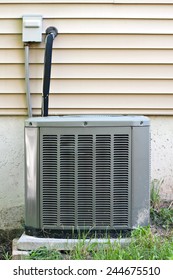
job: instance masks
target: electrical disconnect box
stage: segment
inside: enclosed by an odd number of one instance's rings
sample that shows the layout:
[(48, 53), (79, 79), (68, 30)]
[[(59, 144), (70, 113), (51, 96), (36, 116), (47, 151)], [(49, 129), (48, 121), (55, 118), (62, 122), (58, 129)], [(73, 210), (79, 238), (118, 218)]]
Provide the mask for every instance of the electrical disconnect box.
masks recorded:
[(25, 42), (41, 42), (42, 40), (42, 16), (40, 15), (24, 15), (23, 18), (23, 30), (22, 35), (23, 33), (22, 41)]

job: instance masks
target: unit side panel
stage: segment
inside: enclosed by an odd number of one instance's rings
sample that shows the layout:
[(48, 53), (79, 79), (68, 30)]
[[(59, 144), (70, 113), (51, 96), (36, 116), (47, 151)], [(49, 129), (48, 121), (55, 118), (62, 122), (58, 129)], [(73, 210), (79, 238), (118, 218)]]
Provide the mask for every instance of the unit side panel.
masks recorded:
[(39, 129), (37, 128), (30, 128), (26, 127), (25, 130), (25, 225), (28, 227), (32, 227), (39, 228), (40, 226), (40, 205), (39, 188), (40, 184), (39, 179)]
[(134, 228), (138, 226), (145, 226), (149, 224), (150, 220), (150, 134), (149, 127), (133, 127), (132, 132), (132, 139), (133, 137), (132, 146), (132, 227)]

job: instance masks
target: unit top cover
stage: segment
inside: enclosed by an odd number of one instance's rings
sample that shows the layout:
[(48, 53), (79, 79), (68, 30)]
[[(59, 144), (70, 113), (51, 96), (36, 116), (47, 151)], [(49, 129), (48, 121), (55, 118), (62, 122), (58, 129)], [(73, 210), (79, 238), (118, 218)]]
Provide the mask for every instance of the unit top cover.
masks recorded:
[(40, 117), (36, 117), (28, 118), (25, 122), (25, 126), (34, 127), (60, 127), (69, 126), (80, 127), (109, 126), (150, 126), (150, 119), (144, 116), (122, 115), (66, 115), (64, 116), (56, 116)]

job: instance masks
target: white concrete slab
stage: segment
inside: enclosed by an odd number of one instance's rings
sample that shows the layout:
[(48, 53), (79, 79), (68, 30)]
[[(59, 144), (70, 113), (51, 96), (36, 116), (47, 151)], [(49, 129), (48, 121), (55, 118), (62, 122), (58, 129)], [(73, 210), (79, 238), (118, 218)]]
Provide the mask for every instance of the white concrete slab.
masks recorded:
[(12, 243), (12, 260), (23, 260), (27, 259), (27, 256), (29, 256), (29, 251), (25, 251), (17, 250), (17, 243), (18, 239), (14, 239)]
[(72, 250), (75, 246), (76, 244), (80, 242), (84, 242), (84, 244), (86, 244), (91, 243), (89, 244), (97, 243), (99, 247), (99, 245), (105, 245), (111, 242), (112, 243), (117, 242), (119, 241), (122, 246), (126, 246), (130, 242), (130, 238), (114, 239), (87, 239), (83, 240), (77, 239), (65, 239), (45, 238), (40, 238), (26, 235), (24, 232), (21, 237), (17, 240), (16, 244), (16, 248), (17, 250), (26, 251), (35, 250), (41, 247), (45, 247), (48, 249), (56, 249), (60, 251)]

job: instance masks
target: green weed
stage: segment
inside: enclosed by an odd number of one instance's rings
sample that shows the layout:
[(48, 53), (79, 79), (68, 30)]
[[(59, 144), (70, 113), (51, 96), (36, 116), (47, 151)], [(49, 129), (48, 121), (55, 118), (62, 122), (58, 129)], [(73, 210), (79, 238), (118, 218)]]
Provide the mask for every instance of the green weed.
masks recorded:
[(161, 199), (160, 196), (160, 190), (162, 183), (163, 185), (164, 180), (162, 180), (154, 179), (151, 183), (150, 197), (151, 207), (152, 208), (156, 209), (157, 208), (159, 207)]
[(168, 230), (168, 229), (173, 227), (173, 212), (172, 203), (168, 206), (170, 207), (164, 207), (164, 205), (161, 205), (160, 190), (161, 185), (163, 184), (163, 180), (155, 180), (157, 179), (153, 180), (151, 187), (151, 191), (150, 195), (151, 203), (150, 214), (152, 222), (156, 225)]
[[(104, 244), (100, 244), (97, 242), (93, 243), (89, 241), (87, 244), (85, 239), (79, 241), (74, 249), (68, 254), (68, 259), (75, 260), (84, 260), (88, 259), (97, 260), (165, 260), (173, 258), (173, 235), (168, 239), (154, 235), (151, 231), (150, 227), (140, 227), (132, 232), (131, 236), (131, 240), (129, 244), (125, 246), (122, 246), (119, 240), (113, 243), (109, 240)], [(54, 250), (53, 251), (49, 251), (44, 248), (34, 251), (30, 254), (30, 259), (61, 259), (60, 253)]]
[(54, 249), (50, 250), (49, 250), (45, 247), (40, 247), (39, 249), (31, 251), (29, 255), (28, 259), (37, 260), (58, 260), (62, 259), (60, 252)]
[(158, 209), (151, 209), (150, 213), (151, 217), (152, 220), (155, 225), (156, 223), (156, 225), (168, 230), (168, 229), (173, 228), (173, 209), (165, 208), (159, 208), (161, 209), (156, 210)]

